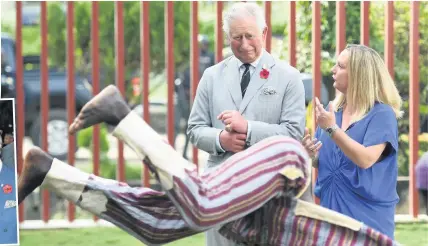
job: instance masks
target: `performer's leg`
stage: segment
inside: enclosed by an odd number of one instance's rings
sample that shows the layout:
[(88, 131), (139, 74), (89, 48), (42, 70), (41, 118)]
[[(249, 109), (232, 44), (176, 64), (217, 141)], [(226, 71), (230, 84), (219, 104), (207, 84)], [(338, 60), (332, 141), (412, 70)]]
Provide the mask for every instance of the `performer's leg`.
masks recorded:
[(19, 204), (36, 188), (40, 186), (72, 202), (83, 209), (118, 226), (146, 244), (163, 244), (198, 233), (187, 225), (174, 205), (164, 193), (145, 188), (132, 188), (125, 184), (113, 180), (109, 180), (85, 173), (69, 165), (51, 157), (38, 148), (34, 148), (29, 151), (25, 158), (23, 171), (19, 177), (18, 192)]
[[(261, 226), (257, 227), (257, 223), (249, 222), (245, 224), (245, 220), (231, 222), (220, 229), (220, 233), (229, 240), (236, 243), (241, 243), (246, 242), (248, 246), (253, 244), (264, 245), (392, 245), (398, 244), (388, 237), (356, 220), (344, 215), (312, 203), (305, 202), (298, 199), (294, 199), (288, 204), (284, 199), (276, 198), (269, 201), (262, 209), (264, 211), (256, 211), (261, 214), (261, 224), (268, 230), (263, 230)], [(250, 219), (251, 215), (244, 218)], [(254, 216), (258, 214), (251, 214)]]
[[(311, 174), (307, 164), (308, 157), (306, 152), (300, 143), (290, 138), (282, 137), (271, 137), (230, 158), (217, 169), (204, 176), (199, 176), (195, 165), (185, 159), (169, 145), (138, 115), (128, 110), (125, 118), (114, 105), (126, 105), (120, 97), (118, 90), (113, 87), (108, 87), (85, 106), (70, 128), (71, 133), (83, 128), (102, 121), (106, 117), (111, 125), (117, 125), (113, 134), (133, 148), (141, 158), (146, 160), (150, 167), (156, 174), (163, 187), (189, 225), (198, 230), (202, 230), (237, 219), (259, 208), (273, 197), (282, 196), (288, 191), (296, 193), (302, 191), (306, 181)], [(112, 102), (112, 98), (116, 101), (107, 109), (100, 106)]]

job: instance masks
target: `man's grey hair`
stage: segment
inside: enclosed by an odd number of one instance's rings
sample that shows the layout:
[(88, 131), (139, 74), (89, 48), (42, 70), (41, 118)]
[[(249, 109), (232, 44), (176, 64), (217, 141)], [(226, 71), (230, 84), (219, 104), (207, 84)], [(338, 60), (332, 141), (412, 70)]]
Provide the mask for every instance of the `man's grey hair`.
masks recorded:
[(237, 2), (239, 3), (234, 3), (225, 14), (224, 16), (223, 27), (224, 32), (228, 35), (230, 34), (230, 25), (233, 20), (236, 19), (244, 17), (251, 17), (255, 18), (257, 24), (260, 30), (261, 33), (265, 27), (267, 27), (265, 18), (263, 10), (260, 6), (255, 3), (241, 2)]

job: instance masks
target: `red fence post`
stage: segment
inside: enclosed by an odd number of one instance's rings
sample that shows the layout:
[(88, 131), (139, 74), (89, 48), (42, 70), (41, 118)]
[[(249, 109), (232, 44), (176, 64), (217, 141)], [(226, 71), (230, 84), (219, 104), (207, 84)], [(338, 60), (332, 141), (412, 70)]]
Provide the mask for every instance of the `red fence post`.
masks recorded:
[(271, 53), (272, 34), (271, 25), (271, 13), (272, 5), (271, 1), (266, 1), (265, 4), (265, 17), (268, 30), (266, 38), (266, 50)]
[(338, 56), (342, 50), (344, 50), (346, 46), (346, 17), (345, 2), (343, 1), (337, 1), (336, 4), (336, 55)]
[[(75, 92), (74, 69), (74, 38), (73, 34), (74, 22), (74, 9), (73, 2), (67, 2), (67, 63), (67, 86), (68, 84), (67, 93), (67, 106), (68, 124), (71, 125), (75, 117), (75, 110), (76, 106), (75, 101)], [(75, 135), (68, 134), (68, 164), (74, 167), (75, 157)], [(72, 202), (69, 202), (68, 207), (68, 218), (71, 223), (75, 218), (75, 208)]]
[(217, 63), (223, 60), (223, 53), (222, 55), (223, 47), (223, 35), (222, 24), (223, 18), (222, 14), (223, 8), (223, 2), (217, 0), (216, 5), (216, 17), (215, 34), (216, 38), (215, 47), (215, 62)]
[(385, 62), (389, 72), (392, 78), (394, 79), (394, 25), (394, 6), (392, 1), (388, 1), (386, 4), (385, 9), (385, 38), (384, 42), (385, 50)]
[[(92, 93), (94, 97), (96, 95), (100, 92), (99, 77), (99, 25), (98, 19), (99, 13), (98, 2), (95, 1), (91, 3), (92, 5), (91, 14), (92, 12), (91, 25), (91, 41), (92, 45), (91, 47), (92, 69), (92, 85), (93, 89)], [(100, 162), (100, 125), (98, 124), (93, 127), (93, 134), (92, 138), (93, 146), (92, 153), (93, 151), (93, 171), (94, 175), (99, 176)], [(94, 216), (94, 221), (98, 220), (98, 216)]]
[[(17, 142), (16, 146), (17, 168), (19, 174), (21, 173), (23, 166), (23, 141), (25, 134), (25, 119), (24, 96), (23, 75), (24, 67), (23, 69), (22, 46), (22, 2), (18, 1), (16, 3), (16, 13), (15, 46), (16, 52), (15, 56), (16, 62), (16, 114), (17, 129), (16, 130)], [(23, 222), (25, 217), (24, 212), (24, 202), (19, 207), (19, 221)]]
[[(321, 70), (320, 66), (321, 56), (321, 10), (319, 1), (313, 1), (312, 4), (312, 63), (313, 85), (313, 98), (317, 97), (320, 98), (320, 92)], [(313, 169), (312, 185), (314, 188), (315, 181), (318, 173), (317, 169)], [(313, 130), (315, 131), (316, 127), (315, 114), (315, 110), (313, 110)], [(314, 199), (318, 205), (320, 200), (314, 196)]]
[(369, 10), (370, 2), (368, 1), (362, 1), (361, 4), (361, 11), (360, 9), (361, 15), (360, 17), (361, 21), (360, 29), (361, 35), (360, 33), (361, 37), (361, 44), (368, 46), (369, 46)]
[(167, 126), (168, 142), (172, 145), (174, 145), (174, 103), (173, 99), (174, 91), (174, 33), (174, 3), (175, 2), (171, 1), (166, 2), (165, 13), (165, 60), (167, 74), (168, 92), (167, 98), (168, 98), (167, 104), (168, 108), (167, 117)]
[(410, 213), (415, 219), (418, 215), (419, 206), (418, 193), (416, 187), (415, 173), (414, 170), (418, 159), (419, 141), (418, 143), (419, 123), (419, 71), (419, 6), (419, 2), (415, 1), (412, 1), (410, 7), (410, 38), (409, 43), (410, 67), (409, 72), (410, 76), (409, 87), (409, 139), (409, 174), (410, 178), (409, 183), (409, 199), (410, 203), (409, 210)]
[[(41, 58), (40, 62), (41, 66), (40, 70), (41, 72), (41, 129), (41, 146), (44, 151), (48, 152), (48, 134), (47, 129), (49, 113), (49, 96), (48, 73), (48, 35), (47, 12), (47, 5), (46, 1), (42, 1), (41, 4), (40, 24), (41, 28)], [(43, 211), (42, 216), (44, 222), (48, 222), (49, 218), (49, 204), (50, 206), (49, 197), (49, 193), (47, 190), (43, 190)]]
[(288, 44), (288, 48), (290, 64), (291, 66), (296, 67), (297, 62), (296, 53), (296, 1), (291, 1), (290, 3), (289, 12), (290, 10), (289, 16), (289, 20), (288, 31), (289, 35)]
[[(116, 48), (116, 83), (118, 88), (122, 95), (122, 96), (126, 96), (125, 87), (125, 65), (124, 36), (124, 32), (123, 9), (123, 2), (119, 1), (115, 1), (115, 26)], [(121, 182), (125, 181), (125, 164), (123, 152), (123, 148), (124, 146), (122, 141), (118, 141), (118, 157), (117, 176), (117, 180), (121, 181)]]
[[(150, 40), (149, 17), (149, 1), (144, 1), (140, 3), (140, 43), (141, 47), (140, 51), (141, 63), (141, 75), (140, 79), (143, 85), (142, 88), (142, 100), (141, 102), (143, 106), (143, 117), (147, 124), (150, 124), (149, 91), (149, 85), (150, 63)], [(149, 173), (149, 169), (144, 164), (143, 179), (143, 185), (146, 187), (150, 187), (150, 183), (149, 181), (150, 177)]]
[[(190, 40), (191, 48), (191, 63), (190, 61), (191, 73), (190, 104), (190, 108), (195, 97), (197, 88), (199, 81), (200, 76), (199, 71), (199, 56), (198, 33), (199, 33), (198, 26), (198, 2), (194, 0), (191, 4), (191, 36)], [(193, 163), (198, 164), (198, 149), (195, 147), (193, 147), (192, 150)]]

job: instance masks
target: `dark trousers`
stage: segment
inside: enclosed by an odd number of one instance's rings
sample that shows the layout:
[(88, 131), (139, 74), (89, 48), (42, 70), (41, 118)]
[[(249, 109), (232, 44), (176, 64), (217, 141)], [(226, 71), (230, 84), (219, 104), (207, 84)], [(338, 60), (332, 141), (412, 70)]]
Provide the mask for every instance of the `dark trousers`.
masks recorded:
[(425, 212), (427, 216), (428, 214), (428, 190), (424, 189), (419, 189), (420, 198), (425, 207)]

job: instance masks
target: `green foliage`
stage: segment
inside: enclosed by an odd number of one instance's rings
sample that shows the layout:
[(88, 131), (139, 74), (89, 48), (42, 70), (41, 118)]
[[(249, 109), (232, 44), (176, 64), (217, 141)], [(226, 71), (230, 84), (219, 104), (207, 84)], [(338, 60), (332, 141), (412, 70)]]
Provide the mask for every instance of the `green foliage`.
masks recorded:
[[(297, 65), (300, 71), (310, 73), (312, 68), (312, 61), (310, 57), (311, 52), (312, 34), (312, 2), (306, 1), (298, 1), (296, 5), (296, 18), (297, 54)], [(329, 75), (331, 68), (335, 63), (336, 43), (336, 32), (335, 28), (336, 22), (335, 2), (321, 2), (321, 51), (322, 49), (321, 56), (322, 60), (321, 65), (321, 73), (324, 75)], [(348, 43), (359, 43), (359, 36), (360, 24), (359, 20), (360, 12), (360, 2), (346, 2), (346, 39)], [(285, 28), (284, 32), (285, 36), (284, 41), (288, 41), (288, 32)], [(289, 54), (285, 45), (283, 55)]]
[[(99, 136), (100, 142), (100, 176), (115, 179), (115, 166), (113, 162), (108, 158), (107, 153), (109, 149), (109, 143), (107, 138), (108, 132), (105, 124), (100, 124), (100, 132)], [(79, 148), (84, 148), (92, 150), (93, 148), (92, 138), (93, 134), (93, 127), (89, 127), (80, 131), (77, 138), (77, 144)]]
[[(107, 152), (109, 151), (108, 132), (107, 128), (105, 124), (101, 124), (100, 127), (100, 176), (105, 178), (112, 179), (116, 179), (117, 169), (117, 163), (112, 160), (108, 159)], [(93, 127), (89, 127), (80, 131), (77, 139), (77, 143), (79, 147), (81, 147), (92, 150), (93, 146), (92, 140), (93, 132)], [(125, 165), (125, 176), (126, 180), (137, 180), (141, 179), (141, 175), (143, 168), (143, 164), (137, 163), (139, 164)], [(92, 166), (88, 166), (87, 172), (92, 172)]]
[(2, 23), (1, 26), (1, 32), (8, 33), (14, 33), (14, 29), (13, 31), (12, 27), (9, 26)]
[[(77, 143), (78, 147), (83, 147), (88, 149), (92, 149), (93, 145), (92, 146), (93, 127), (89, 127), (80, 131), (77, 138)], [(109, 143), (107, 138), (108, 132), (107, 128), (106, 128), (105, 124), (101, 124), (100, 127), (100, 153), (102, 154), (106, 154), (109, 149)]]

